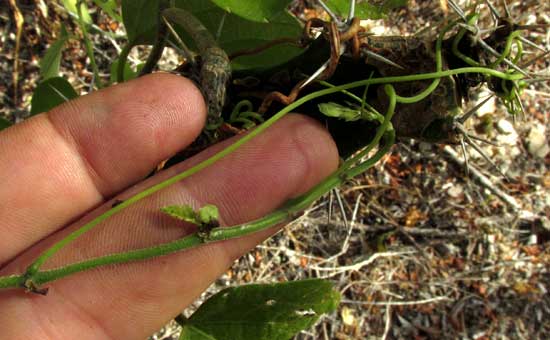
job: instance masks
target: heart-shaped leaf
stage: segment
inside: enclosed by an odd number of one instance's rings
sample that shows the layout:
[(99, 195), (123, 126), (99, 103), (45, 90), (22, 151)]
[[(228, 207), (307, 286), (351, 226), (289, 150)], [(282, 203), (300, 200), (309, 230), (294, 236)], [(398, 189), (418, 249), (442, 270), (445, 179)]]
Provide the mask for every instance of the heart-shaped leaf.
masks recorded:
[(258, 22), (269, 23), (274, 15), (275, 16), (286, 8), (291, 1), (289, 0), (215, 0), (211, 0), (217, 5), (224, 10), (228, 12), (249, 20)]
[(59, 105), (78, 96), (78, 94), (67, 80), (61, 77), (52, 77), (40, 83), (35, 90), (31, 102), (31, 116), (39, 113), (46, 112)]
[[(188, 321), (188, 325), (195, 328), (193, 331), (208, 335), (217, 340), (287, 340), (301, 330), (311, 327), (322, 314), (334, 311), (339, 303), (340, 295), (333, 289), (331, 282), (315, 279), (274, 284), (255, 284), (225, 289), (207, 300), (191, 317)], [(183, 339), (205, 339), (200, 337), (194, 338), (189, 337)]]
[(42, 80), (46, 80), (50, 78), (59, 76), (59, 71), (61, 58), (63, 49), (65, 44), (69, 38), (67, 31), (64, 25), (62, 25), (59, 37), (56, 41), (51, 44), (42, 58), (40, 62), (40, 75)]
[(126, 28), (128, 39), (132, 46), (143, 44), (155, 44), (156, 36), (158, 30), (160, 6), (161, 0), (122, 0), (122, 15), (125, 28)]
[[(219, 31), (221, 34), (217, 39), (220, 46), (229, 54), (239, 51), (251, 49), (283, 37), (298, 38), (302, 29), (298, 21), (291, 14), (284, 10), (274, 13), (270, 16), (268, 24), (247, 20), (235, 14), (228, 13), (210, 0), (175, 0), (175, 7), (184, 9), (196, 16), (215, 37)], [(122, 0), (122, 12), (125, 26), (128, 33), (128, 38), (132, 46), (142, 44), (154, 44), (159, 22), (158, 18), (159, 8), (163, 6), (162, 0)], [(294, 46), (282, 44), (276, 46), (256, 55), (239, 57), (232, 62), (233, 69), (267, 68), (283, 63), (304, 51)], [(188, 45), (194, 46), (193, 42), (182, 29), (178, 29), (178, 33)], [(282, 1), (287, 4), (288, 0)], [(261, 6), (257, 4), (253, 6)]]
[[(185, 9), (197, 17), (214, 36), (219, 32), (218, 43), (229, 55), (235, 52), (254, 48), (284, 37), (297, 38), (301, 35), (302, 28), (297, 20), (291, 14), (283, 10), (271, 16), (269, 24), (255, 22), (244, 19), (234, 14), (229, 14), (209, 0), (176, 0), (176, 7)], [(283, 63), (300, 54), (304, 50), (285, 44), (276, 46), (256, 55), (240, 57), (233, 60), (232, 65), (235, 70), (255, 68), (266, 68)], [(188, 35), (182, 30), (178, 28), (178, 32), (185, 42), (191, 46), (195, 46)]]

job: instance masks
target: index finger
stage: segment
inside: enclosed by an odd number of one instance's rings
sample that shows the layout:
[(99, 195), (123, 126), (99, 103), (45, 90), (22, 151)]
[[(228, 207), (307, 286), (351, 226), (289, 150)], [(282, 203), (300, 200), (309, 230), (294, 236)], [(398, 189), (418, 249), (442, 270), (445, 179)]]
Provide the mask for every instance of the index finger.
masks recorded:
[(66, 103), (48, 113), (39, 115), (0, 133), (0, 203), (0, 233), (3, 237), (0, 253), (0, 266), (21, 251), (68, 223), (114, 194), (144, 178), (157, 164), (191, 143), (201, 131), (204, 121), (206, 108), (200, 91), (188, 79), (168, 74), (155, 74), (105, 89)]

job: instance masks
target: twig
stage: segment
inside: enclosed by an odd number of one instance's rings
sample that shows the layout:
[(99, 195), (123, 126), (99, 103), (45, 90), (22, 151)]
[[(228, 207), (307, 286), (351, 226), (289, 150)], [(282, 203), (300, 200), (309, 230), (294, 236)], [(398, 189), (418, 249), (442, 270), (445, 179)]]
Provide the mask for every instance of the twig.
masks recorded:
[(16, 105), (18, 104), (18, 86), (19, 64), (19, 52), (23, 26), (24, 22), (24, 18), (20, 10), (17, 5), (16, 0), (9, 0), (10, 5), (13, 11), (16, 27), (15, 52), (14, 50), (13, 70), (12, 77), (14, 93), (13, 94), (13, 104)]
[[(462, 237), (466, 237), (470, 235), (467, 231), (459, 231), (451, 232), (447, 230), (432, 228), (425, 228), (407, 227), (406, 230), (408, 234), (418, 236), (443, 238)], [(394, 226), (386, 225), (367, 225), (355, 222), (353, 226), (363, 232), (372, 233), (383, 233), (391, 231), (396, 231), (399, 229)], [(343, 228), (344, 226), (343, 222), (335, 221), (328, 223), (320, 218), (314, 218), (307, 217), (303, 218), (311, 225), (318, 225), (324, 227), (328, 227)]]
[(356, 301), (344, 299), (340, 301), (342, 304), (363, 305), (370, 306), (374, 305), (379, 306), (408, 306), (415, 305), (426, 304), (445, 301), (452, 301), (454, 300), (446, 296), (440, 296), (436, 297), (422, 300), (408, 301), (398, 301), (394, 302), (390, 300), (388, 301), (375, 301), (371, 302), (367, 301)]
[[(484, 175), (478, 170), (472, 166), (468, 165), (471, 176), (477, 180), (482, 186), (490, 191), (499, 198), (516, 212), (520, 211), (521, 207), (519, 203), (512, 197), (505, 193), (499, 189)], [(465, 166), (464, 160), (460, 158), (456, 152), (449, 146), (445, 146), (444, 151), (452, 160), (461, 166)]]
[[(391, 305), (389, 304), (386, 307), (385, 320), (386, 318), (385, 324), (384, 333), (382, 337), (382, 340), (386, 340), (388, 336), (391, 326), (392, 314), (391, 309)], [(392, 299), (390, 296), (389, 303), (393, 303), (392, 302)]]
[[(330, 218), (327, 222), (321, 223), (319, 219), (315, 219), (307, 217), (302, 218), (302, 220), (307, 219), (310, 224), (319, 226), (323, 225), (328, 226), (333, 226), (337, 224), (339, 228), (346, 228), (347, 230), (346, 237), (339, 252), (329, 257), (324, 259), (318, 263), (318, 265), (336, 260), (347, 252), (349, 248), (349, 244), (354, 228), (357, 214), (359, 207), (360, 202), (363, 195), (360, 193), (357, 199), (355, 205), (352, 215), (351, 223), (349, 225), (346, 221), (344, 208), (342, 211), (343, 220), (332, 224)], [(339, 193), (336, 193), (338, 196), (339, 198)]]
[(403, 251), (401, 252), (382, 252), (376, 253), (371, 256), (367, 259), (363, 261), (356, 263), (352, 265), (345, 266), (331, 267), (320, 267), (316, 265), (311, 266), (311, 270), (316, 270), (320, 272), (332, 272), (328, 276), (323, 278), (331, 277), (335, 276), (341, 273), (348, 271), (357, 271), (366, 266), (372, 263), (379, 258), (390, 257), (413, 254), (417, 252), (413, 251)]

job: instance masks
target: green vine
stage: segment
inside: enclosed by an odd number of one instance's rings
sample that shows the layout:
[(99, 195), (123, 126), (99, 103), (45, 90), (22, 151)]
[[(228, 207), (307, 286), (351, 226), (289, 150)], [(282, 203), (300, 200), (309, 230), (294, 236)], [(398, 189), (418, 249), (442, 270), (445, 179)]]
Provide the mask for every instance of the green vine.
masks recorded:
[[(106, 265), (142, 260), (165, 255), (204, 244), (243, 236), (260, 231), (290, 219), (328, 191), (350, 178), (364, 172), (378, 162), (391, 148), (395, 139), (395, 132), (391, 123), (397, 103), (409, 104), (421, 101), (430, 95), (438, 86), (441, 78), (470, 73), (477, 73), (502, 80), (505, 101), (514, 109), (517, 103), (523, 75), (509, 72), (502, 72), (486, 67), (476, 66), (449, 70), (442, 70), (442, 44), (445, 34), (458, 23), (454, 22), (443, 29), (436, 42), (436, 71), (431, 73), (367, 79), (336, 86), (325, 83), (328, 88), (317, 91), (302, 97), (278, 112), (268, 120), (228, 147), (204, 161), (121, 202), (72, 233), (43, 252), (26, 270), (24, 274), (0, 277), (0, 288), (24, 287), (28, 289), (34, 289), (39, 285), (56, 280), (71, 274)], [(363, 110), (366, 98), (358, 98), (346, 91), (354, 88), (371, 86), (372, 85), (384, 85), (384, 89), (389, 99), (389, 104), (383, 120), (377, 130), (374, 138), (365, 148), (349, 159), (336, 171), (306, 193), (289, 201), (281, 208), (257, 220), (229, 227), (218, 227), (210, 230), (207, 237), (195, 233), (171, 242), (141, 249), (99, 257), (67, 265), (53, 270), (39, 271), (45, 262), (60, 250), (107, 219), (143, 199), (210, 166), (233, 152), (263, 132), (287, 114), (307, 102), (320, 97), (339, 92), (347, 93), (361, 101)], [(230, 117), (231, 121), (245, 124), (254, 124), (254, 120), (261, 121), (252, 110), (252, 104), (243, 100), (235, 108)], [(394, 83), (411, 82), (433, 80), (431, 84), (417, 95), (410, 97), (401, 97), (395, 92)], [(511, 46), (518, 39), (514, 31), (508, 38), (502, 58), (507, 57), (511, 52)], [(462, 37), (457, 36), (453, 45), (453, 52), (457, 51), (458, 43)], [(364, 160), (378, 145), (378, 151), (368, 159)], [(518, 47), (518, 56), (523, 51)]]

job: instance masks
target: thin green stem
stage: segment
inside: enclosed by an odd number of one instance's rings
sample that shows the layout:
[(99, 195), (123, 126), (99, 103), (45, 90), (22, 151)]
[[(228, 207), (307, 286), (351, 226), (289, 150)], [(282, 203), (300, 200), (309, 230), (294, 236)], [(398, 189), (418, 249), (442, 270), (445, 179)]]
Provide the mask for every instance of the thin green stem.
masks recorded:
[(123, 20), (122, 16), (118, 13), (116, 9), (111, 8), (107, 2), (103, 0), (93, 0), (94, 4), (99, 7), (107, 14), (116, 22), (123, 22)]
[(371, 152), (374, 147), (379, 144), (380, 140), (385, 133), (391, 125), (391, 120), (395, 112), (397, 98), (394, 87), (390, 84), (385, 85), (385, 90), (389, 98), (389, 103), (386, 114), (384, 116), (384, 120), (378, 129), (376, 134), (372, 141), (361, 151), (354, 156), (350, 158), (343, 163), (338, 171), (341, 174), (345, 174), (346, 177), (350, 176), (348, 170), (355, 164)]
[[(361, 103), (364, 101), (359, 97), (353, 93), (346, 90), (342, 90), (341, 93), (346, 95), (358, 102)], [(328, 88), (333, 88), (337, 86), (326, 81), (322, 80), (317, 80), (318, 83)]]
[[(504, 50), (501, 54), (489, 67), (495, 67), (505, 60), (505, 58), (510, 54), (512, 46), (515, 40), (517, 40), (521, 33), (520, 31), (513, 31), (507, 38)], [(522, 49), (519, 50), (518, 57), (522, 51)]]
[[(35, 285), (41, 285), (76, 273), (103, 266), (121, 263), (133, 262), (161, 256), (196, 247), (205, 243), (215, 242), (245, 236), (271, 227), (289, 220), (297, 213), (303, 210), (328, 191), (340, 185), (346, 179), (336, 172), (303, 195), (289, 201), (277, 210), (257, 220), (230, 227), (213, 228), (207, 240), (196, 234), (189, 235), (183, 238), (167, 243), (141, 249), (99, 257), (50, 270), (37, 272), (33, 275), (32, 280)], [(29, 278), (25, 275), (14, 275), (0, 278), (0, 288), (13, 288), (22, 286)], [(372, 157), (360, 165), (361, 170), (364, 171), (376, 164), (381, 157), (389, 151), (392, 144), (388, 143)]]
[(22, 275), (9, 275), (11, 276), (6, 276), (0, 277), (0, 289), (14, 288), (23, 286), (24, 280), (24, 276)]
[[(424, 99), (430, 95), (439, 85), (441, 80), (441, 77), (437, 78), (434, 78), (433, 82), (423, 91), (416, 95), (411, 97), (403, 97), (396, 95), (398, 103), (410, 104), (418, 102)], [(443, 67), (442, 54), (442, 48), (443, 40), (446, 34), (457, 22), (452, 22), (445, 26), (438, 36), (436, 43), (435, 50), (436, 72), (441, 72)]]
[(524, 52), (522, 40), (518, 39), (515, 39), (514, 42), (517, 48), (517, 53), (513, 60), (511, 61), (515, 64), (517, 64), (520, 62), (523, 55), (523, 50)]
[(383, 137), (384, 141), (384, 145), (372, 158), (367, 161), (360, 164), (354, 167), (344, 174), (345, 178), (352, 178), (360, 174), (365, 172), (367, 170), (372, 166), (371, 162), (377, 163), (383, 156), (387, 154), (393, 145), (395, 141), (395, 130), (392, 128), (388, 129)]
[[(219, 241), (243, 236), (263, 230), (289, 219), (295, 214), (304, 209), (328, 191), (338, 186), (346, 179), (359, 172), (363, 172), (375, 164), (389, 149), (393, 143), (393, 136), (390, 142), (380, 149), (375, 156), (350, 170), (342, 176), (342, 171), (337, 171), (305, 194), (288, 202), (276, 211), (258, 220), (232, 227), (218, 228), (213, 229), (206, 241), (196, 233), (175, 241), (147, 248), (95, 258), (52, 270), (33, 273), (32, 282), (37, 286), (75, 273), (102, 266), (118, 263), (137, 261), (169, 254), (178, 251), (195, 247), (205, 242)], [(368, 149), (378, 143), (390, 124), (395, 109), (396, 98), (395, 91), (391, 85), (386, 85), (386, 92), (390, 98), (390, 102), (384, 122), (378, 129), (376, 136), (370, 144)], [(23, 275), (0, 278), (0, 288), (14, 287), (22, 285), (29, 279), (29, 275)], [(115, 208), (119, 207), (124, 204), (129, 204), (127, 200)], [(392, 137), (394, 133), (392, 128)]]
[(35, 276), (43, 264), (58, 251), (70, 243), (83, 234), (89, 231), (102, 222), (133, 204), (161, 190), (198, 172), (230, 154), (249, 141), (264, 131), (287, 114), (307, 102), (316, 98), (330, 94), (362, 86), (377, 84), (386, 84), (433, 79), (466, 73), (483, 73), (509, 80), (518, 80), (523, 78), (523, 75), (508, 74), (490, 69), (478, 67), (472, 67), (431, 73), (381, 78), (376, 78), (358, 81), (315, 92), (305, 96), (287, 106), (261, 125), (225, 149), (197, 165), (143, 191), (115, 206), (70, 234), (64, 239), (55, 244), (39, 256), (27, 269), (25, 273), (25, 277), (30, 280), (35, 281)]

